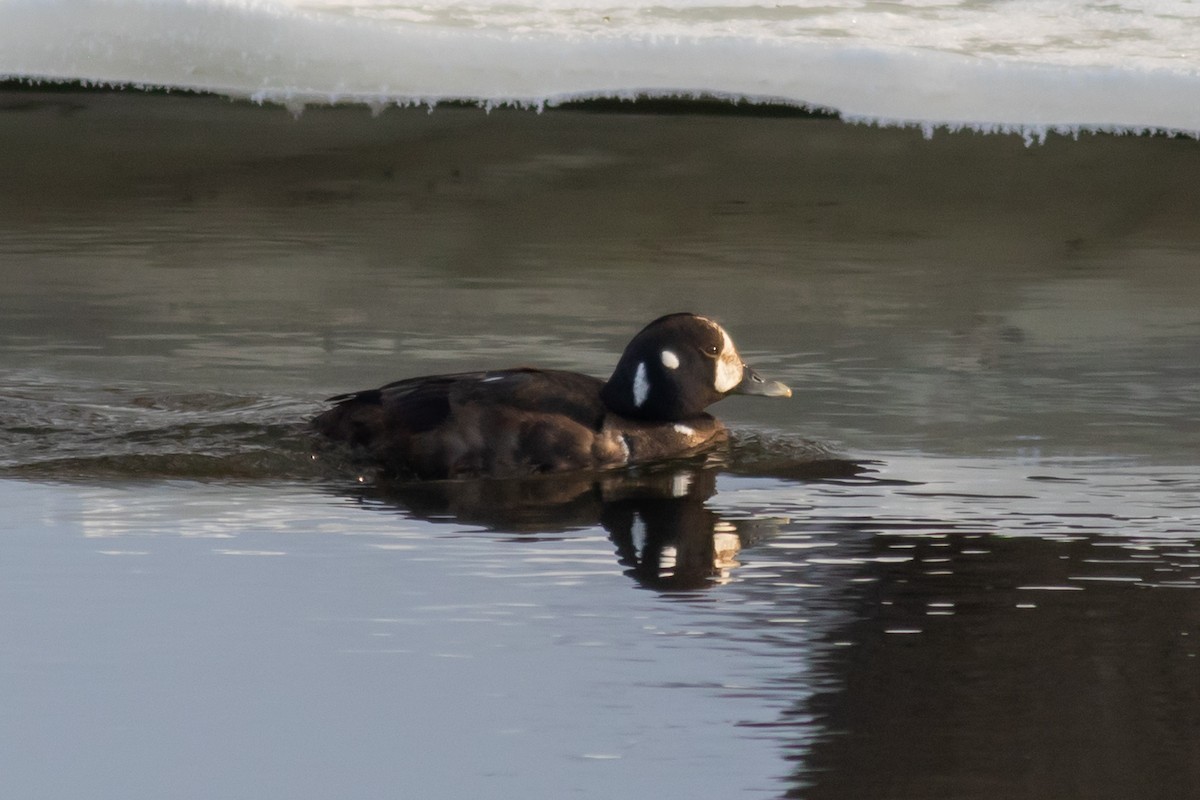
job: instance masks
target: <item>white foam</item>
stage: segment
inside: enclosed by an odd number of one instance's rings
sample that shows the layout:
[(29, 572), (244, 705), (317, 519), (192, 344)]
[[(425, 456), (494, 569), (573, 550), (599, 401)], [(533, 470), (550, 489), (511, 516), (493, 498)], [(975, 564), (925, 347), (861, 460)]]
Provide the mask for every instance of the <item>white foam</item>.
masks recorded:
[(421, 104), (453, 99), (538, 107), (584, 98), (709, 97), (832, 109), (852, 121), (1023, 133), (1030, 141), (1053, 131), (1181, 132), (1200, 136), (1200, 5), (1181, 0), (1125, 0), (1083, 8), (1067, 0), (1016, 0), (1002, 4), (935, 4), (926, 0), (804, 8), (768, 6), (751, 0), (648, 0), (617, 5), (599, 0), (552, 0), (526, 5), (498, 0), (412, 5), (381, 0), (259, 2), (248, 0), (3, 0), (0, 4), (0, 76), (198, 90), (301, 108), (310, 103)]

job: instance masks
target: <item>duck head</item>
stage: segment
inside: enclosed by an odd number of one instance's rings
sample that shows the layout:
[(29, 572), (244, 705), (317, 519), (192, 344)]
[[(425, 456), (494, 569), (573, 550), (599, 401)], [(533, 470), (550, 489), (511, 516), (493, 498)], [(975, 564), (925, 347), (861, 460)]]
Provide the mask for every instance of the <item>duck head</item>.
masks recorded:
[(731, 394), (741, 394), (774, 397), (791, 397), (791, 390), (781, 382), (764, 380), (743, 362), (727, 332), (713, 320), (690, 313), (676, 313), (656, 319), (638, 333), (626, 347), (612, 375), (602, 390), (601, 397), (608, 408), (622, 416), (650, 420), (683, 420), (701, 414), (707, 406)]

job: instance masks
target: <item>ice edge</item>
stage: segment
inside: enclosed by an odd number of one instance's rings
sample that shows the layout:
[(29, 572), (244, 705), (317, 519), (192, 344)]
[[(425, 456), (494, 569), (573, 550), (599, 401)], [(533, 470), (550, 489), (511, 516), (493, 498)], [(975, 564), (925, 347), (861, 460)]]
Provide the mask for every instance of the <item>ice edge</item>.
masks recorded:
[(1081, 134), (1183, 137), (1200, 140), (1200, 129), (1169, 126), (1087, 122), (1077, 123), (1031, 123), (913, 118), (845, 112), (833, 106), (796, 100), (784, 97), (698, 90), (617, 90), (553, 93), (540, 96), (392, 95), (364, 92), (317, 93), (292, 89), (260, 89), (252, 93), (230, 88), (178, 85), (139, 81), (94, 80), (44, 75), (17, 75), (0, 73), (0, 83), (17, 83), (33, 88), (43, 84), (76, 84), (88, 90), (132, 90), (153, 92), (208, 94), (261, 105), (276, 105), (299, 117), (308, 107), (362, 105), (376, 117), (389, 108), (425, 108), (432, 112), (442, 105), (472, 105), (487, 111), (509, 108), (539, 113), (566, 105), (594, 101), (618, 101), (632, 104), (649, 101), (716, 102), (736, 106), (775, 107), (835, 117), (846, 123), (884, 128), (919, 129), (927, 140), (939, 132), (950, 134), (966, 132), (988, 135), (1013, 135), (1021, 137), (1026, 145), (1044, 144), (1051, 135), (1078, 139)]
[(1032, 144), (1055, 133), (1169, 134), (1200, 139), (1200, 68), (1183, 62), (1179, 69), (1143, 69), (1121, 65), (1065, 66), (891, 46), (767, 40), (737, 36), (667, 37), (630, 33), (613, 37), (561, 36), (417, 25), (382, 28), (369, 21), (306, 13), (270, 3), (199, 1), (182, 4), (132, 0), (101, 0), (80, 4), (66, 0), (5, 0), (0, 15), (0, 77), (23, 82), (78, 82), (85, 86), (201, 92), (285, 107), (297, 115), (310, 105), (363, 104), (378, 113), (391, 106), (436, 106), (449, 102), (542, 110), (566, 103), (593, 100), (703, 100), (826, 111), (850, 123), (916, 128), (929, 136), (938, 130), (1017, 134)]

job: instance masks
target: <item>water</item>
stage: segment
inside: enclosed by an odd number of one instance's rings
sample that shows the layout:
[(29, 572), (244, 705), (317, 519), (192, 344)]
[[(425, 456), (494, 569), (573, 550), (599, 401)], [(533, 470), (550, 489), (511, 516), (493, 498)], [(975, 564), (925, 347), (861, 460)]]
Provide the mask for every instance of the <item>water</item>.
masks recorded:
[[(1087, 137), (1026, 148), (1019, 139), (871, 129), (796, 117), (493, 111), (317, 109), (300, 116), (212, 98), (21, 92), (0, 100), (1, 173), (0, 492), (6, 518), (0, 538), (0, 755), (5, 793), (20, 797), (741, 796), (828, 798), (1192, 796), (1200, 783), (1196, 670), (1200, 563), (1196, 337), (1200, 324), (1195, 143), (1184, 139)], [(792, 402), (733, 398), (714, 409), (737, 433), (724, 463), (678, 465), (629, 477), (441, 488), (384, 487), (314, 454), (301, 423), (331, 394), (413, 374), (528, 362), (604, 375), (631, 332), (661, 312), (690, 308), (720, 318), (759, 372), (796, 388)], [(847, 459), (813, 465), (814, 441)]]

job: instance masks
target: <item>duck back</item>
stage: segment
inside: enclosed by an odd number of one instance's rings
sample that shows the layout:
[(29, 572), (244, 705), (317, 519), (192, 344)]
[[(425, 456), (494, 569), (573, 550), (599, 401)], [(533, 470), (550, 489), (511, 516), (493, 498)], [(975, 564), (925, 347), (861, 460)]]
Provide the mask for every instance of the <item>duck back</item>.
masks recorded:
[(313, 420), (319, 433), (353, 448), (358, 454), (396, 474), (432, 479), (482, 475), (524, 475), (575, 469), (604, 468), (625, 462), (621, 443), (602, 433), (606, 410), (599, 396), (603, 383), (596, 378), (571, 372), (527, 368), (421, 377), (398, 381), (376, 389), (342, 395), (331, 399), (336, 404)]

